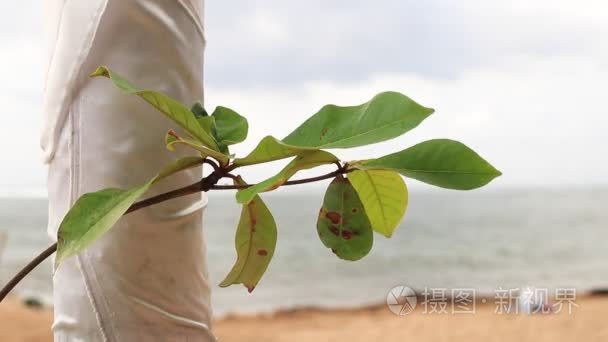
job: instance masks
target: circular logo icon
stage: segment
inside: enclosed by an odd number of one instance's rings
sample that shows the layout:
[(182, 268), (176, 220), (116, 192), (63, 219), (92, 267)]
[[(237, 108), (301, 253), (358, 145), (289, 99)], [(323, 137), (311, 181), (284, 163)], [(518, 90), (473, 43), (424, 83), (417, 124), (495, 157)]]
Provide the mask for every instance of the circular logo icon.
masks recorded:
[(390, 290), (387, 296), (386, 302), (388, 307), (390, 311), (397, 315), (403, 316), (408, 314), (412, 312), (415, 308), (417, 303), (417, 299), (415, 291), (410, 288), (406, 286), (397, 286)]

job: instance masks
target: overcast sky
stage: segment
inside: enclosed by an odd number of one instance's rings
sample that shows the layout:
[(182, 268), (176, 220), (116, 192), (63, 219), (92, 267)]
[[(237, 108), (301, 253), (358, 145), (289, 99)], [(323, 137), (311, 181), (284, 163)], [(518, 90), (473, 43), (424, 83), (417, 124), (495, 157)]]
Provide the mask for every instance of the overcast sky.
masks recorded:
[[(368, 157), (392, 152), (426, 139), (442, 137), (460, 140), (476, 150), (504, 172), (504, 176), (492, 184), (497, 188), (519, 186), (566, 186), (608, 184), (608, 172), (604, 138), (608, 129), (605, 104), (608, 75), (607, 1), (524, 0), (342, 1), (320, 0), (298, 1), (207, 1), (206, 16), (207, 49), (206, 74), (207, 108), (226, 104), (250, 119), (250, 142), (237, 147), (235, 152), (243, 154), (252, 148), (256, 140), (267, 134), (282, 137), (327, 102), (344, 105), (357, 104), (384, 90), (401, 91), (426, 106), (436, 108), (436, 113), (415, 130), (402, 138), (358, 150), (336, 151), (344, 159)], [(39, 147), (43, 80), (46, 64), (41, 0), (0, 1), (0, 101), (2, 112), (0, 119), (4, 140), (0, 148), (0, 195), (44, 195), (45, 172)], [(256, 168), (252, 178), (257, 179), (277, 168)]]

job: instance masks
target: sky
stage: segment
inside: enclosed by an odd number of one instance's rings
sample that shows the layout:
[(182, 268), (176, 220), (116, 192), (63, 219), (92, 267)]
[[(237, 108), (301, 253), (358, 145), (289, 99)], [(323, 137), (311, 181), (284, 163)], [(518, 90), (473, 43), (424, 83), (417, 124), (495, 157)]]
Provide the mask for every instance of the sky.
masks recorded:
[[(226, 105), (248, 117), (250, 122), (249, 142), (235, 146), (234, 153), (246, 154), (260, 138), (268, 134), (283, 137), (325, 104), (353, 105), (367, 101), (376, 93), (387, 90), (400, 91), (425, 106), (436, 108), (436, 112), (415, 130), (397, 139), (355, 150), (335, 150), (336, 154), (345, 160), (372, 157), (390, 153), (431, 138), (449, 138), (461, 141), (476, 150), (505, 174), (491, 185), (495, 188), (538, 186), (547, 187), (592, 186), (608, 184), (608, 165), (603, 138), (608, 130), (604, 93), (608, 76), (608, 23), (605, 19), (608, 3), (604, 1), (525, 0), (335, 1), (218, 1), (206, 0), (205, 28), (207, 39), (205, 75), (206, 106)], [(42, 119), (42, 96), (46, 66), (46, 49), (43, 7), (38, 0), (0, 1), (0, 104), (3, 111), (0, 118), (4, 141), (0, 146), (0, 196), (44, 196), (46, 171), (42, 161), (39, 141)], [(276, 170), (275, 166), (253, 168), (249, 178), (258, 181)]]

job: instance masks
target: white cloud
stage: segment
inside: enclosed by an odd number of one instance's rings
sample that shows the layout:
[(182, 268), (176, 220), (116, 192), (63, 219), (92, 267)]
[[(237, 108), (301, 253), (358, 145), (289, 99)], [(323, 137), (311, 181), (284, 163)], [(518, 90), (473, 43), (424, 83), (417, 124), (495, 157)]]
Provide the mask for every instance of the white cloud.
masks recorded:
[(39, 140), (42, 124), (41, 109), (43, 82), (44, 59), (40, 57), (45, 53), (44, 47), (32, 40), (5, 40), (0, 55), (0, 66), (2, 66), (2, 80), (0, 84), (0, 102), (2, 110), (0, 117), (0, 125), (3, 129), (3, 141), (0, 150), (0, 159), (2, 167), (0, 182), (0, 195), (33, 194), (43, 194), (45, 175), (45, 169), (42, 164)]
[[(600, 143), (608, 124), (602, 108), (605, 97), (602, 90), (602, 80), (608, 76), (608, 69), (605, 65), (586, 58), (559, 57), (555, 58), (515, 58), (498, 68), (484, 68), (465, 71), (458, 78), (450, 80), (430, 79), (411, 74), (377, 74), (364, 81), (344, 83), (329, 81), (308, 82), (298, 87), (286, 88), (233, 89), (227, 90), (207, 88), (208, 105), (229, 104), (250, 118), (251, 124), (250, 143), (237, 148), (238, 152), (245, 153), (264, 135), (271, 134), (282, 137), (327, 102), (349, 105), (366, 100), (379, 91), (394, 90), (403, 92), (422, 104), (436, 108), (437, 112), (417, 129), (403, 138), (358, 150), (338, 150), (338, 155), (353, 159), (376, 156), (392, 152), (426, 139), (444, 137), (460, 140), (471, 146), (504, 171), (505, 175), (498, 183), (505, 185), (551, 185), (605, 183), (605, 175), (608, 171), (608, 163), (597, 158), (602, 152)], [(256, 178), (260, 178), (267, 169), (256, 172)]]
[[(406, 137), (362, 149), (336, 152), (346, 158), (387, 153), (429, 138), (448, 137), (463, 141), (481, 153), (506, 173), (495, 185), (591, 184), (606, 183), (608, 164), (601, 156), (607, 124), (604, 106), (603, 81), (608, 77), (608, 46), (605, 42), (608, 26), (605, 17), (608, 5), (605, 1), (535, 0), (492, 1), (480, 0), (451, 1), (447, 0), (416, 1), (386, 0), (371, 2), (342, 0), (298, 2), (265, 0), (254, 3), (207, 2), (207, 103), (231, 106), (250, 117), (252, 141), (236, 148), (238, 153), (244, 154), (265, 134), (283, 136), (327, 102), (350, 104), (365, 101), (378, 91), (390, 89), (402, 91), (423, 104), (437, 108), (437, 113)], [(0, 148), (0, 195), (19, 193), (44, 193), (45, 170), (40, 161), (39, 136), (44, 72), (46, 54), (41, 27), (43, 13), (39, 1), (0, 2), (0, 101), (3, 113), (0, 118), (4, 141)], [(258, 179), (276, 168), (255, 169), (253, 178)]]
[(284, 22), (284, 18), (282, 18), (272, 11), (256, 9), (250, 18), (248, 16), (248, 22), (246, 25), (252, 37), (256, 37), (257, 43), (262, 43), (268, 47), (275, 47), (285, 43), (289, 37), (289, 26)]
[[(532, 1), (442, 0), (419, 1), (385, 0), (371, 2), (355, 1), (328, 1), (288, 2), (276, 0), (268, 0), (239, 6), (224, 2), (208, 2), (207, 29), (209, 37), (208, 61), (207, 68), (209, 81), (220, 86), (274, 84), (288, 85), (323, 78), (345, 81), (361, 81), (378, 72), (415, 73), (430, 77), (454, 78), (463, 70), (500, 64), (504, 58), (519, 56), (587, 56), (608, 57), (607, 44), (603, 43), (608, 30), (603, 14), (608, 10), (606, 1), (584, 0), (578, 2), (539, 0)], [(248, 23), (260, 18), (259, 13), (273, 13), (267, 17), (268, 25), (282, 24), (286, 36), (274, 45), (265, 44), (265, 34), (258, 35)]]

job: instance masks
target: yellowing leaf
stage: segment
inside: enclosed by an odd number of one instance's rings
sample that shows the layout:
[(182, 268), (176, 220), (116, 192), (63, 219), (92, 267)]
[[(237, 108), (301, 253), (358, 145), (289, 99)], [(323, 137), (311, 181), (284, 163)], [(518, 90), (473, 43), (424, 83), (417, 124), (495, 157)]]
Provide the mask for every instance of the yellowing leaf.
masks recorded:
[(407, 188), (401, 176), (397, 172), (391, 171), (372, 170), (368, 171), (354, 171), (348, 174), (348, 178), (356, 191), (357, 192), (373, 228), (377, 232), (387, 237), (390, 237), (401, 221), (406, 211), (408, 202), (408, 193)]

